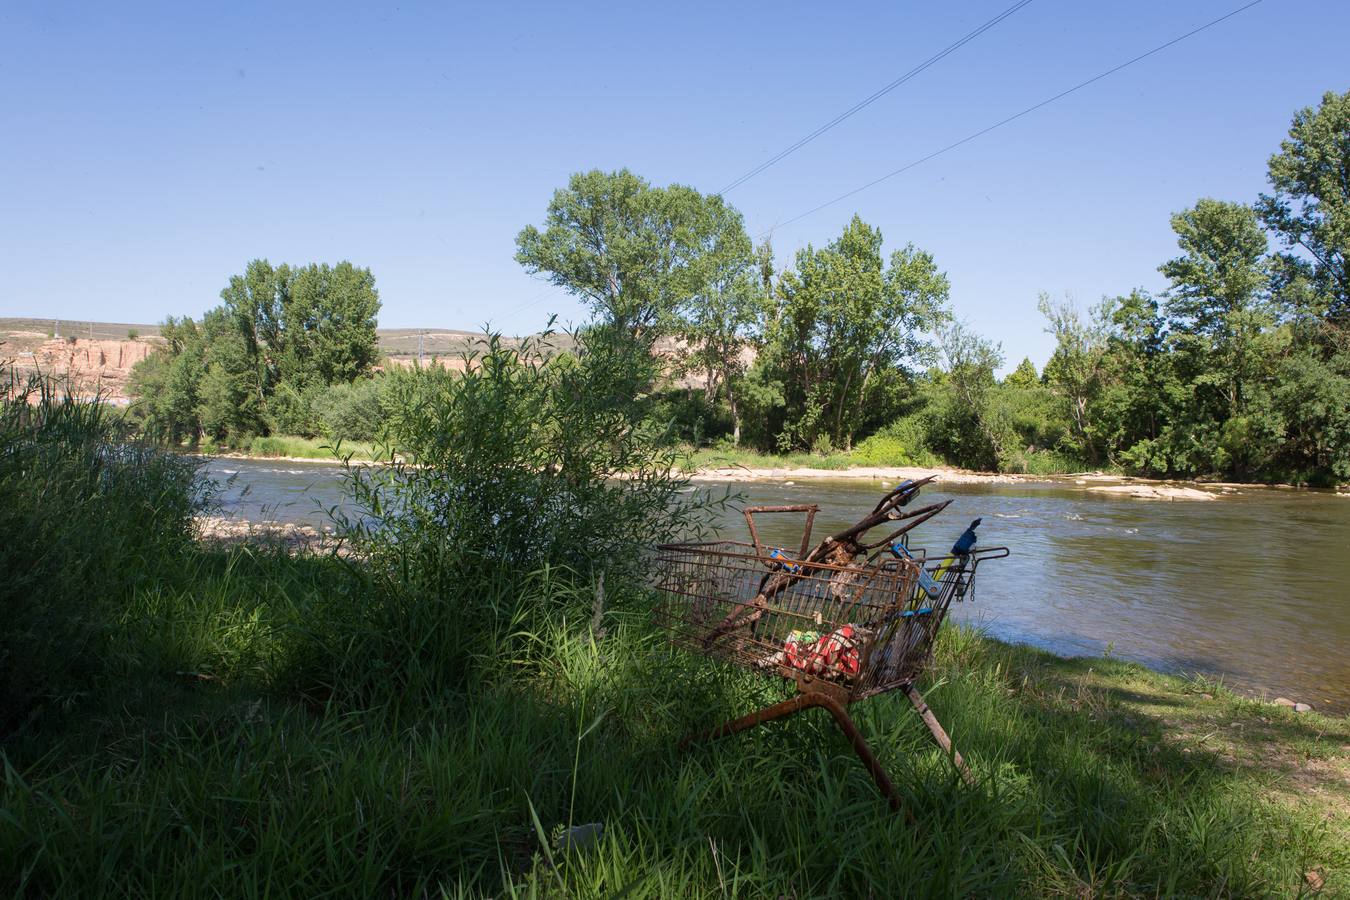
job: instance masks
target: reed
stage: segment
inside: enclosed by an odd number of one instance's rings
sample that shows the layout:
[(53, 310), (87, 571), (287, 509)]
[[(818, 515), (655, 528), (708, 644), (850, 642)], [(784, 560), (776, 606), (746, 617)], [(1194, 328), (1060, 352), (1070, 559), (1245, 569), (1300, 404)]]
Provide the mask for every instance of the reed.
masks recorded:
[(162, 568), (189, 544), (191, 515), (205, 497), (196, 476), (196, 462), (138, 442), (104, 404), (78, 401), (47, 379), (34, 377), (19, 381), (10, 373), (0, 373), (0, 474), (0, 612), (5, 624), (0, 633), (0, 735), (44, 704), (73, 702), (87, 692), (105, 654), (116, 652), (105, 640), (119, 596), (153, 583)]

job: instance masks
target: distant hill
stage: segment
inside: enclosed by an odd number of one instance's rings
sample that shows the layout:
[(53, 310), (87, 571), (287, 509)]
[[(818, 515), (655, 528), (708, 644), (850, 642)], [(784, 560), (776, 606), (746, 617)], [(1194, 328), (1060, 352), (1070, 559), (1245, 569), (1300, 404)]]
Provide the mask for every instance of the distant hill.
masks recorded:
[[(13, 366), (20, 374), (38, 372), (69, 378), (72, 389), (91, 396), (98, 394), (117, 404), (125, 404), (132, 367), (162, 345), (158, 324), (93, 322), (22, 317), (0, 317), (0, 366)], [(418, 365), (419, 353), (425, 364), (461, 371), (465, 365), (462, 355), (484, 333), (451, 329), (377, 329), (379, 351), (393, 368), (406, 368)], [(676, 376), (674, 383), (686, 387), (700, 387), (706, 382), (703, 374), (694, 372)], [(550, 340), (552, 350), (568, 350), (574, 344), (568, 335), (559, 333)], [(667, 339), (657, 344), (658, 355), (678, 354), (677, 342)], [(746, 349), (745, 362), (753, 361), (753, 350)], [(515, 344), (518, 338), (505, 338), (507, 345)]]
[[(16, 352), (33, 352), (45, 341), (55, 337), (102, 341), (128, 340), (132, 332), (142, 339), (159, 337), (160, 326), (151, 324), (97, 322), (25, 317), (0, 319), (0, 359), (4, 359)], [(426, 356), (460, 354), (474, 339), (483, 337), (481, 332), (431, 328), (392, 328), (377, 330), (379, 351), (384, 354), (395, 357), (416, 357), (419, 352), (419, 333), (421, 337), (421, 352)]]

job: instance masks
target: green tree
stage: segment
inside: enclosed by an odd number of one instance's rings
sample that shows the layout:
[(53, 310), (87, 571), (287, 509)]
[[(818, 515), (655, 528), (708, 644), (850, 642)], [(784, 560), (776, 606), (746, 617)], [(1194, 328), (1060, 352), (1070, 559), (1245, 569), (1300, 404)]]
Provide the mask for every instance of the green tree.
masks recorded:
[(291, 270), (282, 299), (282, 332), (284, 347), (279, 366), (281, 378), (294, 383), (346, 384), (369, 374), (377, 358), (377, 315), (381, 304), (371, 271), (343, 261), (334, 266), (315, 264)]
[(206, 435), (228, 440), (268, 432), (273, 425), (313, 431), (319, 418), (310, 407), (316, 389), (331, 384), (344, 384), (369, 374), (377, 354), (376, 323), (379, 301), (371, 272), (349, 264), (274, 267), (266, 260), (252, 260), (242, 275), (232, 277), (221, 294), (221, 305), (205, 313), (199, 325), (188, 318), (167, 320), (162, 331), (166, 346), (139, 365), (132, 384), (149, 428), (175, 441)]
[(1171, 218), (1183, 254), (1161, 265), (1160, 270), (1170, 281), (1166, 307), (1169, 320), (1169, 341), (1179, 375), (1191, 386), (1191, 400), (1180, 416), (1169, 423), (1175, 434), (1174, 447), (1189, 446), (1190, 452), (1176, 454), (1183, 474), (1233, 473), (1247, 476), (1267, 462), (1281, 433), (1281, 423), (1253, 407), (1254, 399), (1264, 399), (1269, 368), (1265, 364), (1266, 330), (1273, 324), (1268, 299), (1270, 275), (1266, 257), (1268, 242), (1253, 209), (1243, 205), (1203, 198), (1193, 207)]
[(647, 346), (675, 326), (681, 305), (707, 288), (708, 280), (726, 270), (726, 261), (749, 253), (749, 245), (740, 216), (717, 195), (706, 196), (682, 184), (660, 189), (625, 169), (608, 173), (597, 170), (572, 175), (566, 188), (555, 192), (548, 206), (543, 229), (528, 225), (518, 234), (516, 259), (531, 274), (545, 274), (550, 282), (588, 301), (600, 323)]
[(1268, 177), (1274, 192), (1261, 195), (1257, 207), (1262, 220), (1278, 237), (1286, 249), (1280, 256), (1280, 280), (1286, 297), (1301, 307), (1319, 313), (1341, 325), (1350, 324), (1350, 90), (1343, 94), (1327, 91), (1318, 108), (1305, 108), (1295, 113), (1288, 137), (1269, 161)]
[(1286, 427), (1278, 458), (1285, 477), (1322, 483), (1350, 478), (1350, 349), (1350, 93), (1327, 92), (1318, 107), (1296, 112), (1287, 138), (1269, 161), (1268, 177), (1273, 193), (1262, 194), (1256, 206), (1263, 222), (1273, 232), (1282, 248), (1274, 260), (1273, 297), (1289, 338), (1276, 364), (1271, 395)]
[(1094, 416), (1108, 453), (1114, 461), (1148, 472), (1168, 471), (1165, 457), (1159, 468), (1157, 440), (1171, 407), (1185, 401), (1185, 390), (1177, 388), (1171, 375), (1166, 345), (1166, 323), (1157, 300), (1145, 291), (1136, 289), (1129, 294), (1104, 300), (1101, 305), (1101, 321), (1106, 333), (1103, 384)]
[(913, 366), (933, 359), (932, 333), (948, 318), (949, 283), (930, 255), (909, 244), (891, 255), (888, 266), (882, 256), (882, 234), (855, 215), (840, 237), (823, 249), (805, 248), (797, 253), (795, 269), (784, 274), (777, 285), (777, 307), (771, 315), (767, 351), (784, 384), (785, 418), (779, 446), (812, 449), (824, 444), (848, 450), (860, 428), (877, 418), (875, 405)]
[(1017, 388), (1028, 388), (1040, 383), (1040, 377), (1035, 365), (1029, 357), (1025, 357), (1005, 379), (1005, 383)]
[(372, 273), (345, 261), (333, 266), (313, 264), (298, 268), (283, 265), (273, 268), (266, 259), (250, 261), (243, 276), (233, 276), (220, 296), (242, 339), (244, 350), (253, 371), (249, 387), (263, 406), (283, 379), (297, 387), (310, 383), (344, 383), (368, 374), (377, 356), (376, 318), (380, 304)]
[(761, 274), (754, 265), (757, 258), (763, 259), (764, 249), (754, 258), (743, 229), (729, 228), (722, 232), (730, 237), (725, 245), (708, 254), (699, 268), (696, 289), (685, 303), (679, 329), (688, 347), (691, 366), (703, 374), (705, 398), (708, 403), (715, 401), (720, 391), (725, 393), (732, 421), (733, 444), (740, 444), (742, 421), (741, 389), (753, 340), (762, 321), (765, 299), (761, 289)]
[(216, 438), (233, 441), (248, 435), (267, 433), (265, 414), (267, 397), (262, 379), (272, 370), (268, 358), (259, 354), (254, 332), (247, 329), (249, 321), (223, 306), (209, 311), (203, 317), (201, 328), (204, 340), (203, 371), (199, 386), (198, 418), (203, 432)]
[(201, 332), (192, 318), (185, 316), (178, 320), (169, 316), (161, 327), (161, 336), (165, 342), (164, 348), (150, 355), (133, 368), (129, 384), (129, 393), (140, 400), (132, 409), (147, 431), (173, 443), (197, 439), (201, 431), (199, 414), (201, 381), (204, 373), (205, 346)]
[(997, 383), (994, 372), (1004, 362), (1001, 346), (979, 335), (963, 322), (953, 321), (941, 330), (938, 341), (945, 370), (934, 382), (940, 393), (930, 415), (931, 429), (929, 443), (946, 458), (960, 465), (983, 470), (996, 470), (1013, 449), (1014, 436), (1003, 405), (997, 402)]
[(1072, 424), (1073, 451), (1093, 465), (1101, 461), (1104, 450), (1094, 413), (1095, 405), (1103, 385), (1106, 342), (1099, 314), (1094, 321), (1085, 321), (1076, 305), (1069, 299), (1056, 303), (1045, 292), (1038, 299), (1038, 309), (1047, 321), (1046, 331), (1056, 337), (1056, 348), (1045, 369), (1045, 379), (1063, 405)]
[[(213, 346), (219, 342), (226, 344), (209, 364), (227, 367), (231, 381), (243, 379), (254, 404), (261, 410), (281, 377), (281, 362), (286, 350), (284, 340), (285, 308), (291, 271), (285, 264), (275, 269), (266, 259), (256, 259), (249, 262), (243, 275), (232, 276), (221, 294), (223, 320), (213, 323), (207, 331)], [(220, 393), (222, 400), (232, 389)], [(218, 384), (213, 387), (213, 394), (222, 385)]]

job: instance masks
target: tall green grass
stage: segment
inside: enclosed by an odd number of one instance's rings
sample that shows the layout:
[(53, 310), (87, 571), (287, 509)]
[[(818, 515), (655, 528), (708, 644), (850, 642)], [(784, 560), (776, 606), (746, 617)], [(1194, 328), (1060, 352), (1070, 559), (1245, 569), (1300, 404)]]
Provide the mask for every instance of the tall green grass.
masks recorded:
[(77, 401), (43, 378), (20, 382), (5, 374), (0, 407), (0, 605), (0, 736), (45, 703), (70, 703), (87, 694), (107, 657), (120, 651), (105, 641), (121, 596), (151, 584), (191, 539), (191, 516), (202, 495), (194, 461), (164, 452), (137, 441), (103, 404)]
[[(29, 714), (12, 719), (0, 750), (0, 891), (21, 896), (517, 896), (522, 897), (1291, 896), (1317, 866), (1334, 889), (1350, 863), (1343, 819), (1271, 799), (1271, 780), (1177, 734), (1138, 697), (1179, 712), (1200, 702), (1184, 683), (1112, 661), (1070, 662), (952, 630), (939, 642), (937, 667), (922, 688), (981, 781), (964, 786), (902, 698), (882, 696), (855, 708), (862, 727), (918, 821), (892, 814), (828, 717), (812, 713), (682, 752), (677, 738), (783, 697), (784, 685), (675, 652), (650, 622), (650, 596), (627, 545), (597, 542), (590, 552), (545, 540), (490, 553), (474, 542), (530, 534), (520, 523), (488, 517), (457, 533), (435, 517), (473, 514), (515, 485), (540, 503), (504, 507), (538, 527), (566, 524), (566, 497), (589, 498), (588, 521), (643, 526), (674, 483), (651, 455), (651, 495), (602, 491), (618, 453), (648, 452), (571, 434), (565, 442), (504, 449), (460, 469), (425, 452), (427, 481), (367, 481), (365, 497), (395, 517), (422, 503), (410, 520), (425, 532), (354, 533), (357, 555), (295, 555), (249, 545), (218, 551), (188, 541), (193, 469), (145, 450), (110, 446), (92, 411), (47, 400), (38, 421), (14, 407), (1, 450), (6, 522), (31, 534), (1, 558), (5, 583), (26, 578), (5, 609), (49, 629), (43, 665), (69, 688), (26, 694)], [(1335, 761), (1350, 738), (1345, 721), (1280, 713), (1221, 694), (1211, 701), (1217, 721), (1286, 730), (1270, 745)], [(521, 405), (497, 420), (515, 430), (536, 421), (566, 426), (567, 383), (530, 383), (542, 374), (510, 369), (496, 383), (466, 382), (477, 395), (436, 399), (418, 421), (431, 430), (437, 409), (478, 422), (513, 383), (539, 391), (547, 417)], [(601, 454), (554, 470), (536, 465), (548, 445)], [(603, 838), (569, 850), (557, 838), (571, 825), (601, 823)], [(67, 623), (88, 643), (61, 645)], [(45, 603), (63, 612), (48, 623)]]
[[(125, 616), (126, 635), (144, 648), (146, 668), (61, 729), (27, 734), (6, 749), (0, 841), (0, 880), (33, 895), (299, 895), (677, 897), (730, 896), (1262, 896), (1295, 894), (1313, 862), (1339, 872), (1350, 860), (1335, 823), (1265, 803), (1258, 780), (1176, 746), (1110, 692), (1074, 689), (1084, 667), (961, 632), (949, 633), (925, 692), (982, 781), (974, 790), (961, 783), (902, 698), (882, 697), (857, 708), (861, 725), (900, 786), (919, 826), (891, 813), (829, 718), (808, 714), (721, 742), (677, 751), (677, 737), (782, 696), (774, 684), (673, 653), (650, 628), (635, 596), (606, 610), (595, 638), (591, 591), (555, 573), (538, 573), (527, 589), (534, 605), (552, 612), (502, 635), (494, 659), (457, 684), (395, 671), (354, 691), (332, 679), (329, 638), (316, 624), (333, 614), (331, 594), (351, 574), (341, 561), (239, 551), (198, 556), (191, 580), (144, 596)], [(591, 847), (563, 853), (554, 838), (567, 825), (603, 823), (605, 836)], [(1097, 661), (1112, 684), (1181, 687), (1130, 666)], [(464, 592), (492, 591), (503, 605), (518, 586), (473, 584)], [(1253, 715), (1232, 700), (1232, 716)]]
[(291, 435), (252, 436), (231, 445), (218, 445), (208, 441), (198, 446), (199, 451), (205, 453), (242, 453), (252, 457), (306, 459), (336, 461), (348, 458), (360, 461), (372, 461), (387, 458), (375, 443), (364, 441), (338, 441), (325, 438), (308, 438)]

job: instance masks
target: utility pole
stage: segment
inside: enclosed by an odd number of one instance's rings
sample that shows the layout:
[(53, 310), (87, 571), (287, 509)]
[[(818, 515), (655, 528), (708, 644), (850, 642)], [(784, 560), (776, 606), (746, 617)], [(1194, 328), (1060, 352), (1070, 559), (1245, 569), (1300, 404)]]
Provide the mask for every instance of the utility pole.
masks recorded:
[(419, 330), (419, 351), (418, 356), (419, 364), (419, 368), (423, 367), (424, 357), (424, 344), (423, 339), (425, 334), (424, 330)]

